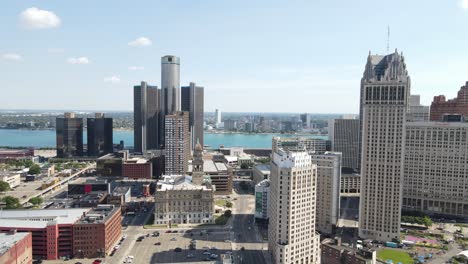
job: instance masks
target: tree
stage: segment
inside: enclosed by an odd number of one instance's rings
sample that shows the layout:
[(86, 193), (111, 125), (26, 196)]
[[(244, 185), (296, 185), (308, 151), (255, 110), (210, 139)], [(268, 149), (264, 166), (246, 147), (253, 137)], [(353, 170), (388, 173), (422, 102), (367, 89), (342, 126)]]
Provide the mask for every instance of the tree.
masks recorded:
[(250, 166), (246, 163), (242, 163), (240, 167), (242, 168), (240, 169), (248, 169), (249, 167)]
[(4, 192), (7, 191), (11, 189), (9, 183), (2, 181), (0, 181), (0, 192)]
[(227, 208), (231, 208), (233, 205), (234, 204), (230, 201), (226, 201), (225, 205)]
[(231, 217), (232, 213), (232, 211), (231, 210), (227, 210), (224, 212), (224, 216), (228, 218)]
[(43, 202), (43, 198), (39, 197), (34, 197), (30, 199), (29, 198), (29, 203), (30, 203), (36, 206), (42, 204)]
[(41, 169), (39, 165), (35, 164), (33, 165), (29, 168), (29, 174), (35, 175), (40, 173)]
[(2, 198), (1, 197), (1, 201), (5, 203), (5, 209), (16, 209), (22, 207), (21, 202), (20, 204), (19, 199), (11, 196), (6, 196)]

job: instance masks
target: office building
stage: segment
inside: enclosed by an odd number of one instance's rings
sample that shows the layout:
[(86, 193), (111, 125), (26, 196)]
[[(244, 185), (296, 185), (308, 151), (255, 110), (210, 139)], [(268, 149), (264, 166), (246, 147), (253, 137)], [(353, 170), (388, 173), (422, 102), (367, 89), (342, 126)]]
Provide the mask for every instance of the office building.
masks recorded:
[(351, 169), (355, 171), (359, 171), (360, 164), (359, 141), (360, 143), (359, 137), (360, 119), (333, 119), (329, 121), (329, 139), (331, 143), (331, 149), (335, 152), (342, 152), (342, 167)]
[(295, 151), (285, 150), (278, 148), (272, 155), (270, 185), (270, 189), (268, 239), (269, 243), (268, 247), (273, 263), (320, 263), (320, 253), (319, 247), (320, 235), (315, 230), (317, 171), (317, 166), (312, 164), (311, 157), (306, 151)]
[(128, 159), (128, 155), (129, 155), (128, 151), (122, 151), (114, 153), (110, 153), (101, 157), (96, 160), (96, 169), (97, 175), (102, 176), (122, 176), (122, 166), (124, 161)]
[(96, 113), (94, 118), (87, 118), (87, 146), (88, 156), (93, 157), (100, 157), (109, 153), (113, 153), (113, 119), (104, 117), (104, 113)]
[(165, 171), (167, 175), (184, 175), (188, 169), (188, 160), (190, 159), (191, 151), (190, 145), (189, 122), (188, 112), (176, 112), (173, 114), (165, 116)]
[(468, 175), (466, 171), (466, 164), (468, 164), (468, 123), (460, 122), (445, 123), (441, 122), (415, 122), (406, 124), (405, 164), (404, 169), (403, 202), (403, 209), (420, 211), (430, 214), (464, 217), (468, 217)]
[(446, 114), (459, 114), (466, 117), (468, 116), (468, 81), (466, 84), (460, 88), (458, 92), (457, 97), (449, 100), (448, 101), (444, 95), (435, 96), (431, 105), (430, 112), (430, 121), (442, 121), (443, 115)]
[(359, 215), (359, 237), (384, 241), (389, 241), (393, 239), (400, 239), (400, 226), (402, 195), (405, 136), (404, 128), (410, 91), (410, 78), (407, 71), (404, 56), (396, 52), (385, 56), (373, 55), (369, 54), (363, 77), (361, 81), (361, 117), (362, 125), (361, 129), (362, 139), (361, 182), (361, 191)]
[(342, 172), (341, 177), (340, 192), (342, 196), (352, 196), (356, 197), (359, 196), (360, 192), (361, 181), (361, 177), (359, 174), (355, 173), (348, 173)]
[(25, 232), (21, 232), (19, 233), (14, 230), (7, 233), (0, 233), (0, 263), (9, 264), (29, 264), (33, 262), (32, 255), (32, 237), (31, 233)]
[(224, 121), (224, 130), (229, 131), (237, 130), (237, 120), (229, 119), (228, 119)]
[(215, 125), (218, 129), (221, 125), (222, 121), (221, 113), (221, 110), (217, 109), (215, 109)]
[(72, 198), (77, 197), (78, 197), (91, 193), (97, 193), (101, 192), (108, 193), (110, 192), (111, 183), (107, 180), (106, 180), (80, 178), (79, 179), (73, 182), (74, 183), (69, 183), (67, 187), (67, 195)]
[(421, 105), (420, 100), (420, 95), (410, 95), (409, 103), (409, 107), (407, 115), (407, 120), (408, 122), (412, 122), (429, 121), (430, 117), (430, 107), (428, 106)]
[(123, 160), (122, 171), (122, 175), (123, 177), (127, 177), (131, 179), (151, 179), (153, 174), (153, 164), (148, 160), (144, 158), (140, 157), (133, 157), (135, 158), (130, 158), (124, 161)]
[(369, 249), (357, 249), (341, 244), (341, 238), (333, 239), (327, 238), (322, 241), (321, 246), (321, 259), (323, 264), (377, 264), (377, 252), (373, 250)]
[(332, 234), (339, 218), (340, 206), (340, 191), (341, 169), (341, 153), (333, 152), (326, 152), (323, 154), (311, 154), (312, 164), (317, 165), (317, 176), (316, 199), (316, 230), (325, 234)]
[(308, 128), (310, 127), (311, 121), (311, 115), (306, 113), (300, 115), (300, 118), (302, 122), (303, 127)]
[(204, 137), (203, 133), (204, 129), (203, 125), (204, 119), (204, 88), (196, 85), (195, 83), (190, 83), (190, 85), (181, 88), (181, 110), (189, 113), (189, 125), (191, 136), (191, 148), (194, 149), (197, 142), (204, 146)]
[(300, 137), (296, 138), (287, 138), (273, 137), (272, 144), (272, 152), (276, 152), (280, 147), (284, 150), (298, 150), (296, 149), (305, 150), (309, 153), (323, 153), (330, 150), (330, 146), (329, 141), (321, 139), (311, 138)]
[(204, 179), (201, 184), (197, 184), (191, 180), (193, 176), (176, 175), (166, 176), (163, 179), (158, 181), (155, 194), (155, 216), (154, 224), (160, 225), (163, 224), (170, 226), (173, 224), (205, 224), (214, 223), (214, 192), (208, 180)]
[(257, 184), (262, 181), (270, 178), (270, 171), (271, 169), (270, 164), (257, 164), (259, 165), (255, 165), (252, 169), (253, 180), (255, 184)]
[(121, 216), (121, 211), (119, 206), (109, 205), (98, 205), (98, 206), (83, 213), (79, 220), (73, 224), (73, 251), (76, 257), (81, 258), (89, 258), (104, 257), (110, 254), (114, 247), (119, 241), (122, 235)]
[(140, 153), (144, 153), (148, 150), (153, 149), (159, 149), (161, 144), (161, 130), (159, 124), (159, 111), (160, 107), (159, 103), (160, 91), (156, 86), (151, 86), (144, 82), (137, 86), (134, 86), (134, 151)]
[(262, 180), (262, 181), (255, 185), (255, 213), (254, 215), (256, 219), (263, 220), (268, 220), (269, 217), (268, 214), (269, 203), (268, 205), (269, 198), (270, 186), (270, 182), (267, 178), (266, 180)]
[(0, 180), (9, 184), (10, 188), (15, 188), (21, 185), (21, 181), (20, 179), (21, 177), (20, 173), (5, 171), (0, 171)]
[(5, 163), (11, 160), (20, 160), (31, 159), (35, 156), (33, 147), (28, 149), (0, 149), (0, 163)]
[(83, 119), (75, 117), (75, 113), (65, 113), (63, 117), (56, 117), (56, 139), (57, 157), (62, 158), (78, 157), (83, 155)]
[(161, 109), (163, 116), (174, 114), (176, 112), (181, 111), (180, 101), (180, 58), (172, 55), (168, 55), (161, 58), (161, 96), (160, 101)]

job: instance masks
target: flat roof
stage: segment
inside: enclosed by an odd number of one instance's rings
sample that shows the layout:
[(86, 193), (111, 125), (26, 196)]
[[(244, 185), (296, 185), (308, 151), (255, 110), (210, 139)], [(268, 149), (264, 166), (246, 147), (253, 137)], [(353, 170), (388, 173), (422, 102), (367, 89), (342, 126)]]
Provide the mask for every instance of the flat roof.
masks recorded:
[(18, 232), (14, 233), (0, 233), (0, 256), (4, 254), (6, 252), (17, 243), (29, 235), (29, 232)]
[(119, 207), (112, 205), (98, 205), (97, 207), (93, 208), (87, 212), (86, 211), (86, 215), (82, 215), (80, 219), (75, 223), (78, 224), (93, 224), (106, 222), (109, 217), (113, 215), (118, 210), (120, 211)]
[[(47, 222), (54, 221), (58, 224), (71, 224), (75, 223), (79, 219), (80, 219), (84, 212), (88, 212), (91, 208), (69, 208), (65, 209), (48, 209), (26, 210), (21, 209), (19, 210), (0, 210), (0, 226), (13, 227), (45, 227), (47, 224)], [(4, 224), (8, 224), (7, 226)]]
[(263, 173), (270, 173), (271, 167), (269, 164), (259, 164), (253, 167), (256, 167), (254, 168), (262, 172)]
[(157, 191), (179, 190), (210, 190), (204, 185), (196, 185), (192, 183), (192, 177), (187, 175), (186, 176), (182, 175), (169, 175), (171, 176), (165, 175), (167, 176), (163, 176), (163, 179), (158, 181), (157, 186)]
[(114, 188), (112, 192), (112, 195), (125, 195), (129, 190), (130, 192), (131, 187), (129, 186), (118, 186)]

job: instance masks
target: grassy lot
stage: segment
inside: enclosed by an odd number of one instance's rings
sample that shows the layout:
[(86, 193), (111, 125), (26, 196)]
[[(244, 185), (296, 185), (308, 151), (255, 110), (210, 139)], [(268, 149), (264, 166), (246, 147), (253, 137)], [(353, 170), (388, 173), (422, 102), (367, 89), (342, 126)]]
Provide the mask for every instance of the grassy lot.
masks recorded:
[(413, 260), (409, 255), (408, 253), (401, 251), (390, 249), (384, 249), (382, 250), (377, 252), (377, 258), (382, 261), (384, 262), (389, 259), (393, 260), (393, 263), (397, 263), (400, 262), (404, 264), (413, 264)]
[(218, 207), (219, 206), (224, 207), (226, 204), (226, 200), (222, 199), (220, 200), (216, 200), (215, 203)]
[(215, 223), (217, 225), (225, 225), (227, 222), (229, 218), (224, 215), (219, 215), (221, 216), (216, 216)]

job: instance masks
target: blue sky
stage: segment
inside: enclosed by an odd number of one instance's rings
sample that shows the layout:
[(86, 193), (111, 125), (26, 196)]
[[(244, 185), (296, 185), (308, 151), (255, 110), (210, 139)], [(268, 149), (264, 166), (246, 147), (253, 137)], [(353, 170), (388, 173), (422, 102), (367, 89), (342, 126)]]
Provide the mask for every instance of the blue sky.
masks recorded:
[(181, 56), (181, 84), (185, 85), (192, 81), (205, 87), (205, 111), (212, 111), (215, 107), (225, 111), (340, 113), (357, 113), (359, 105), (359, 85), (368, 52), (386, 54), (387, 38), (387, 26), (391, 26), (390, 49), (403, 51), (412, 80), (413, 94), (421, 94), (423, 103), (430, 104), (434, 95), (445, 94), (451, 99), (468, 78), (468, 0), (390, 1), (313, 1), (239, 0), (235, 1), (203, 0), (139, 1), (95, 0), (65, 1), (61, 0), (35, 1), (20, 0), (2, 2), (0, 10), (0, 109), (69, 109), (92, 110), (132, 110), (132, 86), (142, 80), (160, 86), (160, 57), (168, 54)]

